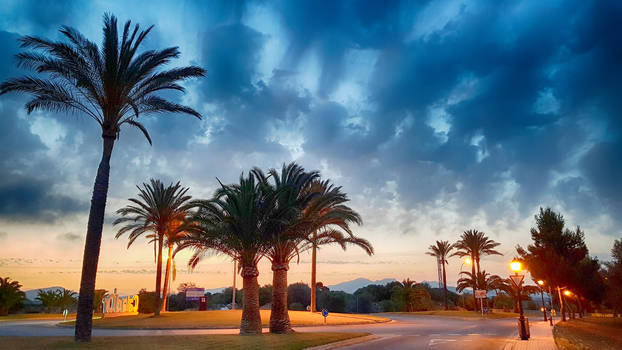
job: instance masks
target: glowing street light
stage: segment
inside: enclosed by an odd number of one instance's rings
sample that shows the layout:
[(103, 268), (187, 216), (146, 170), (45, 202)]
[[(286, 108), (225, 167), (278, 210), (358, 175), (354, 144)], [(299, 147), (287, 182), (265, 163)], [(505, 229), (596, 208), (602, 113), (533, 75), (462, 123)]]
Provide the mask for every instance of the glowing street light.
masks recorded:
[[(469, 257), (466, 257), (463, 261), (463, 262), (460, 269), (460, 273), (462, 273), (463, 267), (466, 263), (466, 265), (471, 265), (472, 261)], [(462, 299), (463, 307), (466, 308), (464, 297), (464, 293), (461, 293), (462, 297)], [(473, 293), (475, 293), (474, 290)]]
[(529, 333), (529, 329), (525, 318), (521, 301), (521, 297), (522, 283), (525, 276), (518, 273), (522, 270), (522, 265), (520, 261), (515, 260), (510, 263), (510, 267), (514, 274), (509, 276), (511, 280), (517, 288), (517, 299), (519, 306), (519, 333), (521, 340), (528, 340), (530, 336)]
[[(543, 290), (544, 281), (542, 280), (538, 280), (537, 283), (538, 284), (540, 288), (542, 305), (541, 310), (543, 313), (545, 323), (547, 321), (546, 308), (544, 303)], [(552, 324), (552, 316), (551, 318), (551, 326)]]
[(573, 293), (568, 290), (565, 290), (564, 293), (564, 295), (569, 296)]

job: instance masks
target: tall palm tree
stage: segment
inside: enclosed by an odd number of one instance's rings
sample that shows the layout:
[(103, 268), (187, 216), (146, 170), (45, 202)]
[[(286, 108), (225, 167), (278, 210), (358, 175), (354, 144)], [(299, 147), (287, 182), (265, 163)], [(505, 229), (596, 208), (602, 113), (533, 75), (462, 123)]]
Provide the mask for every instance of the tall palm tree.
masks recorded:
[[(178, 235), (183, 226), (179, 225), (192, 207), (191, 196), (187, 195), (188, 188), (181, 187), (179, 182), (166, 186), (159, 180), (151, 179), (149, 184), (143, 183), (142, 188), (137, 186), (139, 191), (138, 198), (129, 198), (131, 204), (116, 211), (122, 216), (115, 220), (113, 225), (123, 225), (118, 231), (115, 238), (119, 239), (123, 234), (128, 233), (128, 249), (142, 234), (151, 233), (153, 239), (157, 241), (158, 251), (157, 257), (155, 315), (159, 317), (161, 305), (162, 252), (165, 239)], [(169, 259), (167, 263), (167, 271), (170, 266), (172, 247), (169, 242)], [(165, 290), (168, 285), (165, 281)]]
[(189, 234), (180, 242), (176, 251), (184, 249), (193, 249), (194, 253), (188, 263), (190, 268), (196, 268), (197, 264), (207, 255), (211, 253), (217, 253), (227, 255), (238, 261), (243, 282), (243, 308), (240, 329), (240, 334), (261, 334), (262, 328), (259, 310), (259, 286), (257, 280), (258, 273), (257, 264), (266, 253), (266, 243), (270, 233), (278, 229), (287, 218), (287, 214), (277, 210), (276, 199), (279, 193), (265, 193), (253, 174), (249, 174), (248, 177), (240, 176), (239, 184), (231, 185), (221, 185), (212, 199), (196, 202), (198, 210), (193, 219), (195, 225), (191, 227)]
[[(459, 241), (454, 245), (457, 250), (457, 252), (453, 254), (461, 257), (466, 256), (470, 256), (473, 263), (472, 266), (472, 275), (475, 276), (481, 274), (480, 263), (481, 256), (492, 255), (503, 255), (503, 254), (495, 250), (495, 248), (501, 244), (488, 238), (485, 233), (477, 230), (469, 230), (463, 232)], [(477, 283), (479, 279), (474, 279), (473, 290), (477, 289), (478, 287)]]
[(448, 303), (447, 296), (448, 292), (447, 288), (446, 273), (445, 264), (448, 264), (447, 258), (455, 246), (447, 241), (439, 241), (437, 240), (435, 245), (429, 245), (429, 251), (425, 254), (436, 257), (438, 261), (440, 261), (442, 265), (443, 282), (444, 294), (444, 300), (445, 310), (448, 310)]
[(163, 295), (161, 308), (166, 311), (171, 277), (174, 282), (176, 274), (176, 268), (174, 262), (173, 248), (177, 244), (187, 235), (187, 228), (190, 223), (189, 211), (185, 211), (179, 215), (179, 216), (173, 223), (165, 235), (165, 244), (168, 248), (168, 254), (165, 272), (165, 277), (163, 289)]
[(529, 300), (531, 295), (540, 293), (540, 288), (535, 286), (529, 285), (523, 285), (520, 290), (521, 292), (520, 299), (517, 297), (518, 293), (518, 289), (513, 282), (509, 278), (503, 279), (497, 276), (495, 276), (499, 278), (490, 284), (495, 288), (501, 290), (511, 296), (514, 302), (514, 311), (519, 313), (519, 302), (523, 300)]
[[(313, 210), (306, 210), (305, 214), (312, 218), (312, 234), (307, 238), (312, 251), (311, 290), (311, 299), (310, 312), (316, 312), (317, 256), (317, 250), (322, 246), (334, 244), (339, 244), (344, 250), (347, 245), (353, 245), (364, 249), (367, 254), (372, 255), (374, 251), (371, 243), (364, 239), (354, 236), (350, 230), (349, 224), (354, 223), (361, 225), (362, 221), (360, 215), (345, 204), (349, 200), (346, 194), (341, 192), (341, 187), (336, 187), (331, 184), (329, 180), (314, 180), (311, 186), (311, 191), (316, 192), (320, 194), (319, 198), (313, 200), (310, 207), (317, 207)], [(347, 233), (345, 236), (341, 231), (335, 231), (333, 227), (338, 227)]]
[(329, 186), (327, 181), (322, 182), (318, 180), (319, 174), (315, 172), (305, 172), (302, 167), (294, 163), (283, 165), (280, 173), (274, 169), (270, 170), (267, 177), (259, 168), (252, 170), (266, 187), (266, 191), (282, 191), (277, 202), (279, 210), (288, 210), (291, 206), (289, 221), (280, 227), (280, 231), (272, 231), (266, 256), (272, 262), (273, 278), (273, 295), (271, 308), (270, 331), (274, 333), (286, 333), (292, 331), (288, 313), (287, 296), (287, 272), (289, 268), (289, 263), (302, 252), (317, 246), (335, 243), (346, 249), (347, 244), (355, 244), (364, 248), (370, 254), (374, 253), (369, 242), (353, 236), (348, 224), (352, 222), (361, 223), (359, 215), (343, 204), (348, 200), (346, 195), (341, 193), (339, 188)]
[(154, 26), (140, 32), (137, 24), (132, 29), (130, 21), (126, 22), (120, 38), (117, 28), (117, 18), (106, 13), (104, 20), (102, 49), (74, 29), (63, 25), (60, 31), (66, 40), (56, 42), (33, 36), (21, 37), (21, 47), (32, 50), (17, 54), (18, 65), (46, 75), (42, 78), (31, 76), (11, 79), (0, 84), (0, 95), (11, 92), (30, 94), (33, 98), (25, 105), (28, 113), (38, 110), (76, 113), (92, 119), (102, 128), (103, 150), (94, 185), (88, 222), (83, 261), (75, 335), (75, 341), (90, 341), (92, 325), (92, 307), (104, 216), (109, 182), (110, 160), (114, 144), (119, 135), (121, 126), (125, 124), (139, 129), (151, 145), (151, 138), (143, 124), (138, 121), (140, 115), (159, 112), (184, 113), (200, 118), (200, 114), (191, 108), (167, 100), (155, 94), (167, 90), (185, 91), (179, 82), (192, 77), (200, 77), (205, 74), (202, 68), (194, 66), (158, 71), (162, 66), (180, 55), (176, 47), (159, 50), (150, 50), (137, 54), (139, 47)]
[[(475, 257), (478, 251), (479, 247), (478, 243), (477, 234), (480, 231), (474, 230), (467, 230), (469, 231), (464, 231), (460, 238), (454, 245), (454, 246), (457, 251), (450, 256), (457, 256), (461, 257), (469, 256), (471, 260), (471, 266), (472, 270), (471, 272), (471, 276), (476, 276)], [(477, 278), (471, 278), (471, 286), (474, 291), (477, 289)], [(475, 291), (473, 294), (473, 298), (476, 312), (477, 310), (477, 303), (475, 297)]]
[(292, 331), (288, 313), (287, 294), (287, 273), (290, 261), (299, 254), (298, 247), (305, 239), (308, 232), (309, 220), (301, 220), (304, 209), (317, 194), (308, 190), (313, 180), (319, 177), (319, 172), (307, 172), (300, 166), (295, 163), (291, 163), (287, 165), (284, 164), (280, 173), (275, 169), (270, 169), (267, 175), (257, 168), (253, 169), (254, 176), (259, 180), (264, 192), (275, 197), (275, 210), (283, 212), (284, 221), (268, 234), (266, 257), (270, 260), (273, 273), (273, 292), (271, 305), (270, 328), (270, 333), (286, 333)]

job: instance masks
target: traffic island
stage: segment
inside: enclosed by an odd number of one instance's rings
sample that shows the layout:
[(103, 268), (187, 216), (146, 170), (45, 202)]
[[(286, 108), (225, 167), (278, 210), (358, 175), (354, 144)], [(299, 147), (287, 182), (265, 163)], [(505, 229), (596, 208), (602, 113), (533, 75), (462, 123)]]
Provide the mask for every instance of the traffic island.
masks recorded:
[[(93, 320), (93, 328), (127, 329), (217, 329), (238, 328), (241, 320), (241, 310), (216, 310), (214, 311), (191, 311), (162, 313), (159, 317), (155, 317), (151, 314), (143, 314), (132, 316), (122, 316)], [(290, 320), (293, 327), (310, 326), (368, 324), (388, 322), (391, 320), (383, 317), (359, 314), (349, 314), (331, 313), (325, 319), (321, 313), (314, 313), (302, 311), (289, 311)], [(262, 324), (266, 328), (269, 324), (270, 310), (260, 310), (261, 314)], [(61, 326), (73, 326), (75, 322), (63, 322)]]

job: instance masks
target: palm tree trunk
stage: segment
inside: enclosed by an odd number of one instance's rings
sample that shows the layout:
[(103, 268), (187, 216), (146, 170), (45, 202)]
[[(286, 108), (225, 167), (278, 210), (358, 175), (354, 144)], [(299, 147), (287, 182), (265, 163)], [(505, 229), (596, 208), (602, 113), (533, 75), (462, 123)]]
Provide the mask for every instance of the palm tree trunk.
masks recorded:
[(473, 253), (471, 256), (472, 265), (471, 263), (472, 270), (473, 284), (473, 295), (474, 305), (474, 309), (477, 313), (478, 309), (477, 300), (475, 297), (475, 291), (477, 288), (477, 277), (475, 263), (475, 256)]
[(168, 256), (166, 265), (165, 276), (163, 291), (163, 293), (162, 310), (166, 311), (168, 296), (169, 283), (171, 267), (172, 254), (173, 244), (169, 244), (168, 247)]
[(158, 234), (159, 238), (158, 239), (158, 259), (156, 271), (156, 286), (155, 305), (154, 316), (159, 316), (161, 307), (161, 290), (162, 282), (161, 284), (162, 274), (162, 262), (163, 240), (163, 235)]
[(445, 261), (443, 257), (442, 267), (443, 271), (443, 276), (444, 294), (444, 298), (445, 310), (448, 310), (448, 303), (447, 296), (448, 292), (447, 287), (446, 276)]
[(246, 266), (242, 268), (241, 275), (243, 279), (243, 308), (240, 329), (240, 334), (262, 334), (262, 329), (261, 318), (259, 310), (259, 287), (257, 277), (259, 273), (255, 264), (254, 266)]
[(317, 258), (316, 253), (317, 255), (317, 247), (315, 243), (317, 239), (317, 233), (315, 232), (313, 233), (313, 237), (312, 260), (311, 283), (311, 292), (310, 309), (311, 313), (316, 312), (317, 307), (316, 306), (316, 298), (317, 298), (316, 294), (317, 292), (316, 287), (317, 283), (316, 279), (316, 275), (317, 269), (316, 271)]
[(273, 292), (270, 321), (269, 325), (271, 333), (289, 333), (293, 332), (288, 312), (287, 275), (289, 267), (287, 263), (273, 262), (272, 266), (273, 276)]
[(103, 152), (95, 180), (88, 222), (82, 269), (79, 297), (74, 340), (77, 342), (91, 342), (92, 327), (93, 301), (98, 261), (100, 250), (103, 224), (109, 183), (110, 161), (115, 139), (112, 137), (103, 137)]

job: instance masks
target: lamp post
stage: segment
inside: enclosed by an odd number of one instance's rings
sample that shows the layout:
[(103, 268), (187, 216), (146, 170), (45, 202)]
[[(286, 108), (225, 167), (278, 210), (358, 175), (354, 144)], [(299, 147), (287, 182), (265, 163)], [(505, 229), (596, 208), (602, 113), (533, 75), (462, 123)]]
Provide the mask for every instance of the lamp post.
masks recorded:
[(561, 289), (558, 285), (557, 287), (559, 300), (560, 302), (560, 312), (562, 315), (562, 321), (566, 321), (564, 299), (561, 292), (562, 287)]
[(519, 306), (519, 332), (521, 340), (529, 340), (529, 332), (528, 328), (527, 321), (524, 316), (523, 309), (521, 301), (521, 297), (522, 283), (525, 276), (518, 273), (522, 270), (522, 264), (518, 261), (513, 261), (510, 265), (512, 271), (514, 271), (514, 275), (511, 275), (510, 278), (517, 288), (517, 295)]
[[(574, 319), (574, 308), (570, 309), (572, 310), (568, 310), (570, 319)], [(563, 294), (567, 297), (569, 297), (573, 294), (568, 290), (565, 290)]]
[(545, 323), (547, 321), (546, 308), (544, 303), (543, 290), (544, 281), (542, 280), (538, 280), (537, 282), (539, 286), (541, 294), (542, 308), (544, 319)]

